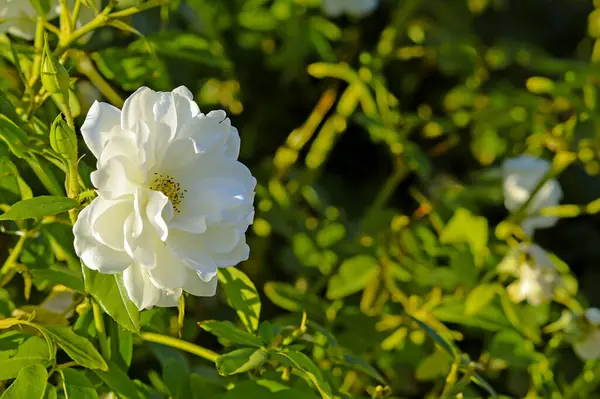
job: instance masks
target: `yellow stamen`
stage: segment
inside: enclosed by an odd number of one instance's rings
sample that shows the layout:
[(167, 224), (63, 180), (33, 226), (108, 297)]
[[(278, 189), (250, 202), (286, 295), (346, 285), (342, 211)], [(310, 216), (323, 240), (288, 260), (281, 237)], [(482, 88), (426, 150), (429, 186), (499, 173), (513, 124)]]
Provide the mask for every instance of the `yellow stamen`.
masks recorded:
[(180, 184), (176, 182), (174, 178), (166, 174), (162, 174), (154, 173), (155, 178), (150, 187), (151, 190), (160, 191), (166, 196), (167, 196), (173, 207), (176, 213), (180, 213), (180, 206), (185, 196), (186, 190), (182, 190)]

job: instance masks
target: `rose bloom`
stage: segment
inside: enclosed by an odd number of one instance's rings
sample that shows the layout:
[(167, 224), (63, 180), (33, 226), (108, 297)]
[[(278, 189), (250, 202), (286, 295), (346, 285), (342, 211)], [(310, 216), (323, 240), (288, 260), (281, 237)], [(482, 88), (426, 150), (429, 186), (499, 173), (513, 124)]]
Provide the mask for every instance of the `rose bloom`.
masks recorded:
[(573, 348), (576, 354), (583, 360), (592, 360), (600, 358), (600, 309), (594, 308), (590, 308), (585, 311), (580, 320), (581, 327), (579, 327), (581, 335), (573, 344)]
[[(515, 212), (527, 201), (537, 184), (549, 170), (551, 166), (549, 162), (545, 160), (536, 158), (529, 155), (522, 155), (518, 157), (506, 160), (502, 165), (504, 198), (506, 207), (510, 212)], [(562, 190), (558, 181), (554, 179), (549, 179), (538, 192), (526, 209), (527, 214), (532, 216), (527, 217), (522, 223), (521, 227), (526, 234), (532, 235), (535, 229), (540, 228), (545, 228), (554, 226), (558, 220), (558, 217), (548, 216), (535, 216), (542, 208), (555, 206), (559, 204), (563, 196)]]
[(518, 303), (526, 300), (530, 305), (538, 306), (549, 301), (553, 298), (554, 291), (561, 281), (560, 277), (553, 263), (545, 250), (536, 244), (521, 243), (520, 245), (510, 251), (498, 266), (499, 272), (517, 277), (517, 280), (508, 286), (507, 289), (509, 296), (514, 302)]
[[(0, 33), (7, 32), (15, 36), (28, 40), (32, 40), (35, 35), (36, 28), (37, 12), (31, 4), (30, 0), (0, 0), (0, 20), (4, 20), (0, 24)], [(95, 12), (93, 8), (89, 8), (82, 4), (76, 26), (77, 28), (91, 21), (95, 16)], [(50, 9), (46, 18), (49, 20), (57, 17), (60, 13), (60, 6), (57, 0), (52, 0)], [(101, 0), (94, 0), (95, 7), (99, 9), (101, 4)], [(72, 10), (74, 5), (74, 0), (68, 0), (69, 9)]]
[(369, 14), (377, 8), (379, 0), (324, 0), (323, 7), (327, 15), (334, 18), (346, 14), (355, 17), (360, 17)]
[(97, 159), (97, 170), (90, 175), (98, 195), (80, 214), (74, 226), (75, 250), (86, 266), (102, 273), (123, 273), (123, 281), (129, 296), (140, 310), (156, 306), (176, 306), (182, 290), (197, 296), (215, 295), (217, 268), (235, 265), (249, 257), (249, 249), (245, 240), (245, 232), (254, 219), (253, 203), (256, 181), (247, 168), (237, 160), (240, 147), (240, 137), (223, 110), (201, 113), (189, 90), (182, 86), (170, 92), (156, 92), (143, 86), (126, 100), (122, 111), (108, 104), (94, 102), (81, 129), (85, 142)]

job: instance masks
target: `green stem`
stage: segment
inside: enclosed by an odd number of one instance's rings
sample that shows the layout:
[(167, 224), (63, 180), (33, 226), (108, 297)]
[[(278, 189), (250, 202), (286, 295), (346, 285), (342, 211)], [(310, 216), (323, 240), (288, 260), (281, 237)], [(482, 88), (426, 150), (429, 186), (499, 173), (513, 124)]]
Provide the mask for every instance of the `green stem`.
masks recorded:
[(23, 232), (12, 251), (11, 251), (9, 255), (0, 269), (0, 275), (6, 275), (7, 273), (13, 266), (16, 262), (22, 251), (25, 243), (28, 237), (26, 232)]
[(133, 15), (151, 8), (168, 4), (168, 0), (152, 0), (137, 6), (132, 7), (110, 14), (110, 18), (120, 18)]
[(77, 20), (79, 16), (81, 4), (81, 0), (75, 0), (75, 2), (73, 10), (71, 17), (71, 30), (74, 30), (76, 27)]
[(406, 175), (407, 170), (402, 161), (398, 159), (396, 163), (396, 167), (394, 173), (386, 179), (384, 184), (379, 191), (369, 210), (368, 210), (366, 214), (366, 218), (373, 215), (380, 210), (386, 205), (390, 198), (394, 193), (399, 184), (400, 184)]
[(43, 50), (44, 30), (45, 22), (44, 17), (38, 16), (37, 21), (35, 37), (34, 45), (35, 53), (33, 64), (33, 70), (30, 79), (28, 83), (28, 89), (31, 90), (36, 81), (38, 76), (40, 75), (42, 59), (43, 59)]
[(108, 361), (110, 355), (106, 333), (105, 327), (102, 310), (97, 302), (92, 301), (92, 305), (95, 325), (98, 335), (98, 339), (101, 353), (104, 358)]
[(74, 51), (70, 53), (72, 59), (76, 61), (76, 67), (79, 72), (87, 77), (102, 94), (115, 106), (120, 108), (123, 106), (124, 102), (123, 98), (116, 92), (97, 70), (88, 55), (80, 51)]
[(218, 354), (210, 350), (180, 339), (150, 332), (144, 332), (140, 334), (143, 339), (148, 342), (152, 342), (161, 344), (182, 350), (198, 356), (215, 363), (220, 354)]

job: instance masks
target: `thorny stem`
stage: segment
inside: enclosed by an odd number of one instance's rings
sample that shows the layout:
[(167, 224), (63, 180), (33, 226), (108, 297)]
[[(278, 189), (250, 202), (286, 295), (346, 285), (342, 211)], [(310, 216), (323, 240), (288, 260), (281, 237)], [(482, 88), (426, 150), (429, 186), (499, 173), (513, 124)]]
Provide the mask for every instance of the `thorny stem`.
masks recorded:
[(140, 335), (145, 341), (157, 343), (179, 349), (198, 356), (215, 363), (219, 356), (220, 355), (210, 350), (183, 340), (151, 332), (144, 332)]

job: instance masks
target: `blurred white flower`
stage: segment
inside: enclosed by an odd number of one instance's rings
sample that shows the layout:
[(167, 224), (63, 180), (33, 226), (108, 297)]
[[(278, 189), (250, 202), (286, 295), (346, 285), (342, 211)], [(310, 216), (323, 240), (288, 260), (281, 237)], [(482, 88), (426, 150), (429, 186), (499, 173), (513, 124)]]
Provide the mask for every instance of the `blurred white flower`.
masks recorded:
[[(0, 33), (7, 32), (15, 36), (28, 40), (32, 40), (35, 36), (37, 13), (29, 0), (0, 0)], [(89, 22), (95, 17), (95, 11), (91, 8), (81, 5), (80, 12), (77, 22), (76, 27), (80, 27)], [(55, 18), (60, 14), (60, 6), (57, 0), (53, 0), (47, 16), (48, 21)], [(73, 10), (74, 0), (68, 0), (69, 10)], [(93, 0), (97, 10), (101, 5), (101, 0)]]
[(360, 17), (370, 13), (378, 7), (379, 0), (323, 0), (323, 7), (327, 15), (334, 18), (346, 14), (355, 17)]
[[(537, 184), (548, 171), (552, 165), (548, 161), (527, 155), (522, 155), (518, 157), (506, 160), (502, 165), (503, 179), (504, 180), (503, 187), (506, 208), (511, 212), (515, 212), (527, 201)], [(538, 192), (528, 206), (526, 210), (527, 215), (533, 215), (523, 221), (521, 227), (526, 234), (532, 235), (535, 229), (551, 227), (556, 224), (558, 217), (548, 216), (535, 216), (542, 208), (554, 206), (558, 205), (564, 195), (558, 181), (554, 179), (549, 179)]]
[(525, 300), (532, 305), (537, 306), (552, 299), (554, 292), (561, 280), (559, 275), (547, 252), (542, 248), (535, 244), (522, 243), (510, 251), (501, 262), (498, 267), (499, 272), (517, 277), (516, 281), (512, 283), (507, 287), (507, 291), (511, 299), (517, 303), (521, 302)]
[(573, 344), (573, 348), (576, 354), (583, 360), (592, 360), (600, 358), (600, 309), (596, 308), (588, 308), (580, 319), (581, 326), (579, 327), (580, 331), (580, 336)]
[(87, 267), (103, 273), (121, 273), (129, 296), (140, 310), (156, 306), (175, 306), (183, 290), (197, 296), (211, 296), (215, 294), (217, 282), (217, 268), (235, 265), (249, 257), (249, 249), (245, 240), (245, 233), (254, 216), (253, 200), (256, 181), (247, 168), (238, 161), (240, 137), (223, 110), (213, 111), (205, 115), (201, 113), (189, 90), (182, 86), (170, 92), (156, 92), (143, 86), (126, 100), (122, 111), (108, 104), (94, 102), (81, 129), (85, 142), (97, 159), (97, 170), (90, 175), (99, 196), (81, 212), (74, 227), (75, 249)]

